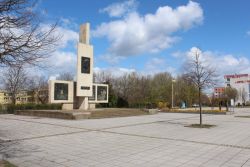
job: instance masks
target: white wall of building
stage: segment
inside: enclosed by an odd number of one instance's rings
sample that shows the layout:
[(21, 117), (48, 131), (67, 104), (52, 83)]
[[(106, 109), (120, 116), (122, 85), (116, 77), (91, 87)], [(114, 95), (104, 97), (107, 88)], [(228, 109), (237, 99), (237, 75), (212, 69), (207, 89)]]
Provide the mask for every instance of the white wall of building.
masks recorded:
[(250, 74), (235, 74), (233, 75), (226, 75), (224, 76), (225, 80), (225, 85), (226, 87), (229, 86), (233, 88), (237, 89), (238, 93), (238, 98), (236, 100), (236, 104), (238, 103), (242, 104), (245, 100), (245, 102), (250, 101)]

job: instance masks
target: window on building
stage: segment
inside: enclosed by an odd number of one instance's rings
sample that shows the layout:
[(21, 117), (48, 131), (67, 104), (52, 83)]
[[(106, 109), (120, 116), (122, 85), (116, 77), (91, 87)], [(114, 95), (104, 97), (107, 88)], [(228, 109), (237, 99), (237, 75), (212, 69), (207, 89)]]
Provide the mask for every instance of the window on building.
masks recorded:
[(227, 78), (227, 81), (230, 81), (230, 78)]
[(228, 87), (230, 87), (230, 84), (227, 84)]

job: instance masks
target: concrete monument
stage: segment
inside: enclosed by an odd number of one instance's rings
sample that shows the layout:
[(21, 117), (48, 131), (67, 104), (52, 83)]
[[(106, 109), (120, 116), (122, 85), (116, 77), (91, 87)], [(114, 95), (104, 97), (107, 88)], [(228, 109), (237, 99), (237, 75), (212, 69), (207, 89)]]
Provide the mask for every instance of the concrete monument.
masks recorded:
[(72, 81), (68, 81), (52, 80), (49, 81), (49, 103), (63, 103), (63, 109), (67, 110), (78, 109), (82, 110), (86, 110), (94, 108), (96, 103), (108, 103), (108, 84), (103, 84), (93, 83), (93, 47), (90, 43), (89, 38), (90, 29), (90, 25), (91, 24), (87, 23), (80, 26), (79, 41), (77, 47), (77, 74), (77, 78), (76, 82)]

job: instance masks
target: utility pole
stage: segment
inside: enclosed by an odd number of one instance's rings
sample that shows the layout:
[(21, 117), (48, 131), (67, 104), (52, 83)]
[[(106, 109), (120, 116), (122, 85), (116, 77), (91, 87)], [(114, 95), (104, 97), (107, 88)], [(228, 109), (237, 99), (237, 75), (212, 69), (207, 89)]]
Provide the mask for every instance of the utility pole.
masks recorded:
[(175, 79), (172, 79), (172, 110), (174, 106), (174, 87)]

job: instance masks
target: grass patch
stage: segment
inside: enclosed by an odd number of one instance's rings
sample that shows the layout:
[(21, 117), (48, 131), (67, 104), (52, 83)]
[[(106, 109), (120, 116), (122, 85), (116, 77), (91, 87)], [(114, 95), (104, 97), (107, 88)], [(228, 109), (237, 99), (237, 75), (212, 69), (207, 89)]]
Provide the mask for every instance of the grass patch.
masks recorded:
[(249, 114), (248, 116), (236, 116), (234, 117), (245, 118), (250, 118)]
[(217, 125), (205, 124), (201, 124), (203, 125), (197, 124), (190, 124), (192, 125), (188, 125), (184, 127), (197, 128), (211, 128), (216, 126)]
[(12, 164), (9, 162), (5, 160), (1, 160), (0, 163), (0, 167), (17, 167), (17, 166)]
[[(180, 109), (172, 109), (174, 110), (170, 110), (170, 112), (194, 112), (195, 113), (200, 112), (199, 109), (195, 109), (197, 110), (193, 109), (194, 110), (188, 109), (189, 110), (182, 109), (184, 110)], [(225, 110), (202, 110), (203, 113), (207, 113), (212, 112), (210, 113), (215, 112), (216, 113), (225, 112)]]
[(90, 119), (108, 118), (119, 117), (125, 117), (134, 116), (145, 115), (149, 115), (148, 113), (142, 110), (138, 109), (129, 109), (123, 108), (125, 109), (115, 108), (106, 108), (108, 109), (103, 109), (99, 110), (91, 111), (91, 115)]
[[(161, 112), (177, 113), (200, 113), (199, 109), (162, 109)], [(205, 111), (203, 108), (202, 113), (205, 114), (226, 114), (226, 110), (209, 110), (205, 109)]]

